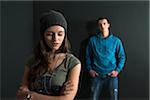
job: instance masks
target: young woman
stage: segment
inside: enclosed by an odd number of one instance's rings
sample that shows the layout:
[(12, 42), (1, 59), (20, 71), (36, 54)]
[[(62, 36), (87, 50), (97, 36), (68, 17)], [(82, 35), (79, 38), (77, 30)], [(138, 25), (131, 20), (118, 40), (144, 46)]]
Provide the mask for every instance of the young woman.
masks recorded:
[(79, 60), (74, 55), (69, 52), (69, 42), (67, 38), (67, 23), (63, 15), (59, 12), (52, 10), (47, 13), (44, 13), (40, 20), (40, 24), (41, 38), (37, 46), (34, 51), (33, 55), (29, 58), (25, 67), (25, 69), (21, 85), (17, 93), (17, 97), (18, 99), (29, 100), (73, 100), (77, 92), (78, 88), (79, 79), (81, 67), (81, 64)]

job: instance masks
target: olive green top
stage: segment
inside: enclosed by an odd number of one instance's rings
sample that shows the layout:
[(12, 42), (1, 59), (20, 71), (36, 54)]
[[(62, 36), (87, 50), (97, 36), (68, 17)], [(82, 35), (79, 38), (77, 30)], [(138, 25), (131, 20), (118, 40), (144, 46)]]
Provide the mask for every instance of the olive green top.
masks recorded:
[[(62, 62), (56, 69), (51, 72), (48, 72), (48, 71), (38, 77), (36, 77), (35, 81), (30, 83), (29, 85), (29, 89), (32, 91), (33, 91), (44, 94), (49, 95), (60, 95), (60, 91), (64, 83), (65, 82), (66, 82), (67, 77), (72, 68), (74, 68), (77, 64), (81, 63), (77, 57), (76, 57), (72, 54), (67, 53), (65, 58)], [(37, 64), (38, 64), (37, 60), (35, 63), (35, 59), (34, 57), (30, 57), (27, 61), (26, 65), (30, 68), (31, 68)], [(31, 77), (33, 76), (28, 76)]]

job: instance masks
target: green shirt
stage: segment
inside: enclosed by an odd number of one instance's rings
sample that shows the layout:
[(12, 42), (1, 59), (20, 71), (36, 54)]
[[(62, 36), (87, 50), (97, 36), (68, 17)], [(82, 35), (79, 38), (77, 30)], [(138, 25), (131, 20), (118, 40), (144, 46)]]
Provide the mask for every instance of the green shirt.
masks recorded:
[[(80, 63), (79, 59), (77, 58), (72, 54), (67, 53), (65, 58), (59, 66), (54, 70), (52, 71), (54, 72), (47, 72), (42, 75), (38, 77), (36, 77), (35, 81), (30, 83), (29, 85), (29, 89), (32, 91), (33, 91), (44, 94), (49, 95), (59, 95), (60, 93), (60, 91), (63, 85), (66, 81), (67, 77), (69, 73), (75, 66), (76, 65)], [(36, 58), (32, 57), (27, 61), (26, 65), (30, 67), (28, 68), (32, 68), (32, 66), (36, 66), (34, 65), (38, 63), (37, 60), (35, 63), (35, 59)], [(33, 76), (28, 76), (31, 77)]]

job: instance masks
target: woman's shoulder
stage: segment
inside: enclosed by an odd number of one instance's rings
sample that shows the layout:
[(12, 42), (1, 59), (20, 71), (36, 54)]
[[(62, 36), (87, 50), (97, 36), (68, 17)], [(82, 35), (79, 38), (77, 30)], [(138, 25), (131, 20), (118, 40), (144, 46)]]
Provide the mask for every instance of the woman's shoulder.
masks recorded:
[(80, 61), (74, 54), (70, 53), (66, 53), (66, 56), (67, 62), (69, 66), (69, 68), (72, 68), (76, 65), (82, 63)]
[(66, 57), (69, 59), (72, 59), (79, 60), (74, 54), (70, 53), (66, 53)]

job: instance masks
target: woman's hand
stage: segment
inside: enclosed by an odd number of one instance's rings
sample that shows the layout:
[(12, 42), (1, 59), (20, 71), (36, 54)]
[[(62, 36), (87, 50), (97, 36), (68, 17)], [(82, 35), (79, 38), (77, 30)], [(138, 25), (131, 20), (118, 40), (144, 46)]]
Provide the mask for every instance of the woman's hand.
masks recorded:
[(19, 89), (16, 94), (16, 96), (17, 100), (26, 100), (26, 97), (29, 92), (29, 90), (27, 86), (22, 86), (20, 87), (19, 88)]
[(21, 87), (20, 85), (19, 90), (24, 91), (29, 91), (28, 87), (25, 85), (22, 86)]
[(18, 90), (16, 95), (16, 99), (19, 100), (26, 100), (27, 98), (26, 97), (28, 93), (29, 92), (25, 91)]
[(60, 96), (61, 95), (66, 95), (70, 93), (70, 91), (73, 91), (73, 86), (74, 86), (72, 82), (70, 80), (66, 82), (63, 86), (61, 90)]

